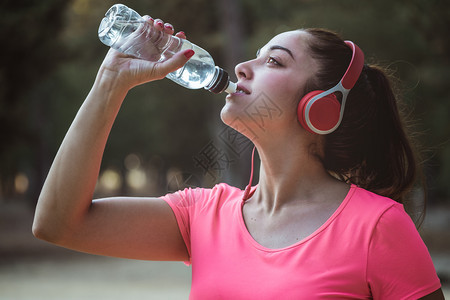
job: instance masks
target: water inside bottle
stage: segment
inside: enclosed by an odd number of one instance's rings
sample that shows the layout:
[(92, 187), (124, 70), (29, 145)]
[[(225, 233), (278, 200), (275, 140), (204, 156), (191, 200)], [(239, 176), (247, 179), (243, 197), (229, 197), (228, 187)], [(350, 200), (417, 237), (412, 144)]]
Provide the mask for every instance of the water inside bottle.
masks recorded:
[(213, 60), (211, 56), (203, 49), (197, 46), (190, 43), (183, 43), (180, 51), (190, 49), (194, 50), (195, 54), (183, 67), (174, 72), (168, 74), (167, 77), (168, 78), (187, 88), (193, 89), (197, 89), (202, 88), (209, 84), (212, 80), (214, 76), (215, 70), (215, 65)]

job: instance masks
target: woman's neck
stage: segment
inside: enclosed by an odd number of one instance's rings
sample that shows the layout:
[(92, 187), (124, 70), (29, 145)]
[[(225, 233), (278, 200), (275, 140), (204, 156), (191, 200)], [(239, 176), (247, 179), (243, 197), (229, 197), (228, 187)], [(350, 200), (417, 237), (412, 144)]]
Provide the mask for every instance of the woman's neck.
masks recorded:
[(299, 201), (304, 203), (318, 201), (323, 198), (323, 187), (327, 184), (333, 184), (340, 183), (325, 170), (319, 158), (314, 151), (315, 144), (308, 143), (307, 145), (298, 140), (285, 139), (286, 143), (277, 143), (271, 142), (270, 145), (257, 145), (258, 152), (261, 160), (261, 164), (258, 188), (252, 197), (253, 201), (257, 201), (269, 213), (275, 213), (284, 206), (294, 203), (298, 205)]

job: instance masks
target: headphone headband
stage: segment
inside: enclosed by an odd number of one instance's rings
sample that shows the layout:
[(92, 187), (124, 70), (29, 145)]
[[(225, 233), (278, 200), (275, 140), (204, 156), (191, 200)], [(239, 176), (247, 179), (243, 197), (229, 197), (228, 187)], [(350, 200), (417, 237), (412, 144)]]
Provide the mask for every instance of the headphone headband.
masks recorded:
[(342, 85), (345, 89), (350, 90), (354, 86), (360, 75), (364, 65), (364, 55), (361, 49), (357, 45), (350, 41), (345, 41), (346, 44), (351, 48), (353, 53), (349, 66), (341, 80)]

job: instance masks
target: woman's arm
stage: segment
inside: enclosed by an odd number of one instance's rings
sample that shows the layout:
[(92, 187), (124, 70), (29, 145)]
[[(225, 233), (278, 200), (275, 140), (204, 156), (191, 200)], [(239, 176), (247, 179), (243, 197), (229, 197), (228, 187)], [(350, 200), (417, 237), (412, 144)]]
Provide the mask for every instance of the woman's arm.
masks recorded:
[[(155, 198), (115, 198), (92, 201), (94, 191), (106, 142), (112, 126), (121, 105), (129, 89), (142, 83), (164, 78), (166, 74), (177, 69), (186, 63), (192, 53), (188, 51), (178, 53), (164, 63), (155, 63), (131, 58), (114, 50), (110, 50), (101, 66), (91, 90), (69, 129), (60, 147), (43, 187), (38, 202), (33, 227), (33, 234), (37, 237), (62, 246), (81, 251), (104, 255), (142, 259), (167, 260), (187, 260), (187, 253), (174, 216), (169, 206), (162, 200)], [(173, 34), (172, 26), (159, 26), (161, 30)]]

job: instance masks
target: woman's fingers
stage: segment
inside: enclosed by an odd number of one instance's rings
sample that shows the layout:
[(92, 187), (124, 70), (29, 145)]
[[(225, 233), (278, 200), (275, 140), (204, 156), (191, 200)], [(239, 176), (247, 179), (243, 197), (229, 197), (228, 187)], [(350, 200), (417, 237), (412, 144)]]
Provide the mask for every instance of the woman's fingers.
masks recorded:
[(155, 66), (151, 71), (154, 73), (151, 75), (158, 77), (163, 78), (169, 73), (175, 71), (180, 68), (195, 54), (193, 50), (189, 49), (187, 50), (178, 52), (174, 56), (167, 60), (159, 63), (155, 64)]
[(174, 30), (173, 26), (169, 23), (165, 23), (164, 25), (164, 29), (165, 33), (172, 35), (173, 35), (174, 31)]
[(184, 32), (183, 31), (181, 31), (177, 33), (176, 32), (175, 36), (182, 39), (186, 39), (186, 36)]
[(147, 22), (153, 25), (154, 20), (151, 16), (147, 15), (144, 15), (142, 18)]
[(155, 19), (154, 22), (154, 27), (159, 30), (163, 30), (164, 28), (164, 22), (160, 19)]
[(152, 25), (158, 30), (163, 31), (168, 34), (173, 35), (174, 31), (173, 25), (169, 23), (165, 23), (163, 20), (159, 19), (154, 19), (147, 15), (146, 15), (142, 17), (144, 20)]

